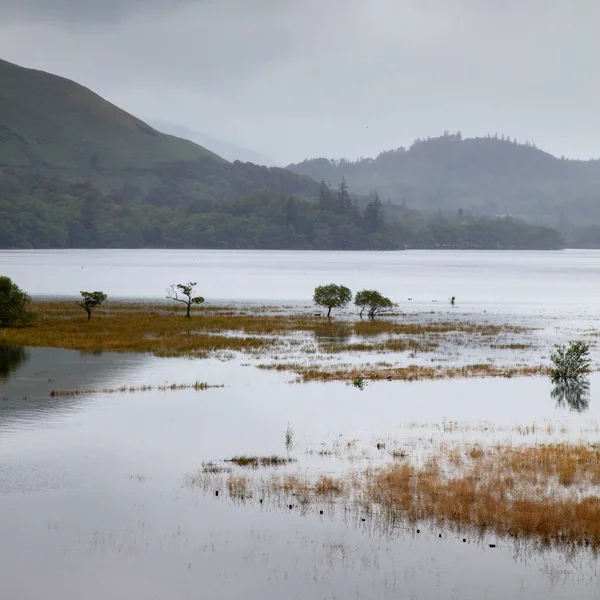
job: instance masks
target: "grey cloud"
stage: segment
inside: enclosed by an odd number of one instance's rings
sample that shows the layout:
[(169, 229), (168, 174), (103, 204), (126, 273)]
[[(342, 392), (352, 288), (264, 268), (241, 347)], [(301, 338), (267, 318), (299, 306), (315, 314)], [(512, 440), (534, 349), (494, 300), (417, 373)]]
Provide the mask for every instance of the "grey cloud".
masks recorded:
[(0, 0), (0, 9), (5, 19), (13, 20), (69, 22), (77, 21), (95, 24), (110, 22), (141, 12), (156, 9), (168, 9), (175, 10), (183, 4), (194, 0)]
[[(101, 4), (86, 0), (8, 0), (24, 14), (38, 7), (37, 20), (2, 19), (0, 23), (0, 57), (74, 78), (137, 115), (203, 131), (287, 161), (317, 155), (355, 157), (410, 143), (416, 137), (438, 134), (445, 129), (461, 129), (466, 136), (498, 131), (532, 141), (558, 154), (584, 156), (599, 155), (600, 123), (596, 106), (600, 85), (595, 63), (600, 51), (600, 42), (596, 33), (600, 10), (596, 0), (420, 0), (189, 0), (181, 4), (166, 0), (122, 2), (103, 0), (104, 16), (93, 16)], [(64, 25), (69, 6), (80, 16), (76, 27)], [(107, 27), (107, 13), (114, 21)]]

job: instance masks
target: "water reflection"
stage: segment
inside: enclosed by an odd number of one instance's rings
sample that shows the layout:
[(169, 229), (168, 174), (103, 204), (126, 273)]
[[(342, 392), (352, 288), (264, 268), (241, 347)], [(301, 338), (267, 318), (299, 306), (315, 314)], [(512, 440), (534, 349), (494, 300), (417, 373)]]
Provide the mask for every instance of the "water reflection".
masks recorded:
[(5, 381), (9, 378), (10, 374), (26, 363), (29, 359), (29, 353), (24, 347), (4, 345), (0, 345), (0, 380)]
[[(15, 423), (15, 419), (22, 422), (40, 418), (58, 417), (65, 412), (84, 405), (88, 401), (81, 397), (65, 398), (52, 398), (52, 391), (59, 389), (78, 389), (129, 386), (148, 382), (139, 380), (137, 374), (138, 368), (150, 359), (144, 355), (104, 353), (99, 354), (48, 348), (29, 348), (0, 345), (0, 429)], [(18, 368), (18, 376), (14, 373)]]
[(339, 327), (324, 331), (315, 331), (314, 336), (316, 341), (320, 348), (327, 345), (348, 343), (354, 334), (346, 328)]
[[(587, 548), (571, 567), (560, 553), (536, 554), (525, 545), (517, 563), (511, 541), (467, 531), (404, 524), (398, 513), (385, 527), (362, 506), (303, 503), (297, 496), (280, 506), (268, 495), (229, 500), (223, 483), (201, 495), (181, 486), (182, 478), (205, 461), (247, 453), (265, 457), (288, 446), (301, 461), (333, 473), (363, 456), (349, 450), (338, 456), (318, 456), (318, 450), (361, 438), (374, 462), (392, 449), (380, 453), (374, 441), (399, 439), (412, 454), (445, 429), (403, 427), (447, 415), (450, 423), (468, 421), (479, 434), (448, 426), (450, 439), (501, 439), (505, 430), (489, 431), (487, 419), (512, 430), (516, 418), (523, 423), (556, 416), (555, 404), (549, 402), (547, 378), (436, 381), (414, 384), (373, 382), (359, 395), (341, 384), (284, 385), (277, 373), (245, 367), (234, 361), (196, 361), (107, 353), (96, 357), (78, 352), (32, 348), (30, 361), (7, 383), (0, 406), (0, 573), (4, 598), (51, 598), (100, 600), (113, 597), (115, 584), (141, 598), (239, 598), (250, 588), (252, 597), (273, 600), (286, 597), (319, 598), (468, 598), (597, 599), (597, 571)], [(192, 391), (58, 399), (49, 398), (50, 390), (197, 380), (228, 384), (222, 390)], [(586, 423), (581, 414), (570, 418), (574, 437)]]
[(588, 378), (573, 380), (562, 380), (556, 383), (551, 392), (551, 396), (556, 402), (557, 407), (563, 408), (568, 406), (571, 411), (575, 411), (580, 413), (588, 410), (590, 401), (590, 383)]

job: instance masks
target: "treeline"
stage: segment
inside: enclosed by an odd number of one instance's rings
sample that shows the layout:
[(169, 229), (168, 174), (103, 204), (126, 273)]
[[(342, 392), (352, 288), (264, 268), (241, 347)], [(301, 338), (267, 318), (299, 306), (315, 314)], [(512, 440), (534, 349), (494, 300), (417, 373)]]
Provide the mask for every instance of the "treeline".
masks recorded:
[(600, 160), (581, 161), (560, 159), (539, 149), (531, 142), (519, 143), (510, 137), (494, 135), (477, 138), (467, 138), (447, 132), (439, 137), (417, 140), (409, 147), (383, 152), (374, 158), (363, 158), (355, 161), (318, 158), (309, 160), (287, 167), (295, 172), (307, 175), (315, 179), (338, 181), (344, 176), (355, 193), (363, 194), (377, 188), (383, 199), (398, 204), (403, 203), (420, 211), (434, 213), (440, 209), (447, 214), (453, 214), (460, 209), (487, 216), (511, 214), (530, 222), (557, 228), (566, 238), (570, 246), (585, 245), (599, 247), (600, 240), (594, 231), (582, 232), (581, 228), (600, 224)]
[[(533, 226), (513, 218), (478, 218), (465, 214), (428, 216), (382, 202), (376, 193), (368, 197), (353, 197), (344, 179), (335, 189), (323, 181), (319, 185), (297, 176), (250, 165), (227, 165), (237, 177), (223, 179), (222, 166), (216, 166), (214, 177), (199, 180), (194, 170), (210, 168), (198, 163), (163, 166), (160, 183), (147, 191), (135, 185), (127, 184), (106, 194), (89, 182), (73, 182), (29, 171), (5, 171), (0, 174), (0, 248), (201, 248), (354, 250), (394, 250), (408, 248), (539, 249), (563, 248), (561, 236), (553, 229)], [(255, 189), (257, 173), (270, 185), (280, 176), (280, 189)], [(295, 194), (285, 189), (291, 186), (299, 189)]]

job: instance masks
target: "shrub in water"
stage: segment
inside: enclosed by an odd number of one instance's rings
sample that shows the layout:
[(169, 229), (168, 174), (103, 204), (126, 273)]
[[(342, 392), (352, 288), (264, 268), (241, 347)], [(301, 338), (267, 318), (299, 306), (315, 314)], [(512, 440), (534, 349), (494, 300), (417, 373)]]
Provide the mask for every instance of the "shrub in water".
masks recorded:
[(571, 341), (568, 346), (562, 345), (555, 345), (555, 351), (551, 353), (550, 358), (554, 365), (550, 371), (551, 378), (553, 382), (557, 382), (578, 379), (586, 375), (590, 372), (591, 361), (589, 357), (589, 345), (581, 341)]
[(352, 380), (351, 385), (352, 385), (356, 388), (361, 390), (362, 391), (368, 385), (368, 381), (361, 375), (359, 375)]

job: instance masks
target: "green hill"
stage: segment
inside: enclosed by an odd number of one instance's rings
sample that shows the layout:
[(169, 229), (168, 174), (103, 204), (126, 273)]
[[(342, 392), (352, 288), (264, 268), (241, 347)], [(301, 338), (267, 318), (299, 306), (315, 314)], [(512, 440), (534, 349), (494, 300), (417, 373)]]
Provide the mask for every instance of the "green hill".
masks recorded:
[(0, 60), (0, 167), (37, 168), (74, 171), (78, 173), (102, 173), (119, 176), (120, 172), (152, 168), (162, 162), (195, 160), (201, 157), (209, 157), (222, 161), (220, 157), (191, 142), (160, 133), (138, 119), (108, 102), (90, 90), (74, 82), (52, 74), (25, 68)]
[[(560, 248), (564, 244), (556, 231), (527, 224), (513, 218), (491, 219), (467, 215), (451, 219), (381, 202), (378, 197), (352, 196), (344, 185), (334, 189), (287, 169), (263, 167), (237, 161), (230, 163), (194, 143), (161, 133), (78, 84), (56, 76), (0, 61), (0, 248), (96, 248), (100, 247), (337, 249), (342, 250), (422, 248)], [(347, 164), (326, 162), (327, 174), (309, 173), (338, 183)], [(430, 190), (430, 172), (423, 172), (414, 189)], [(381, 183), (395, 184), (393, 168), (381, 171)], [(368, 191), (375, 186), (368, 182), (354, 185), (352, 192)], [(439, 171), (436, 181), (445, 186), (447, 172)], [(587, 237), (593, 244), (597, 234), (593, 230)], [(453, 185), (462, 181), (454, 178), (448, 180)]]

